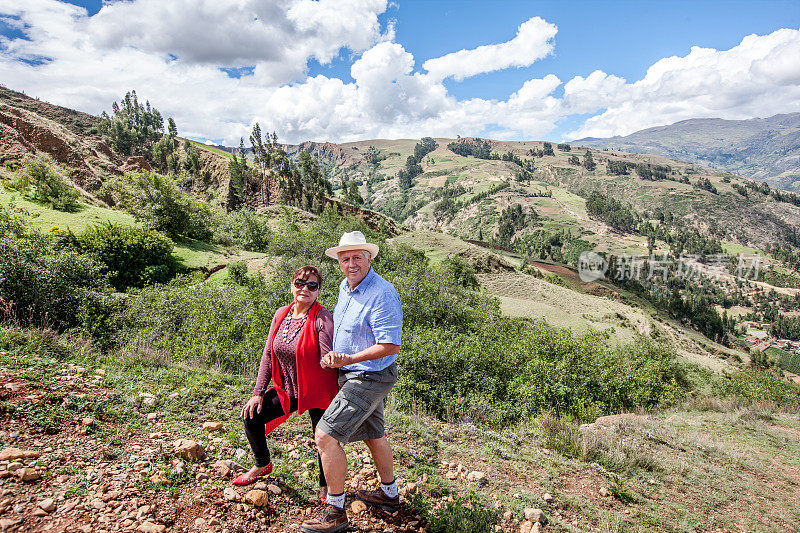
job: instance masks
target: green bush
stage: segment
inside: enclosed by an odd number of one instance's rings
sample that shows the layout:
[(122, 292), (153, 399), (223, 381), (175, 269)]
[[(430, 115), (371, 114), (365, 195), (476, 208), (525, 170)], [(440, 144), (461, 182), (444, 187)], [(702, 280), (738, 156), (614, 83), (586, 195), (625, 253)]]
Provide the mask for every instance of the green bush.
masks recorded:
[(781, 376), (777, 370), (748, 369), (743, 371), (726, 374), (712, 382), (712, 394), (717, 397), (742, 400), (749, 403), (754, 402), (772, 402), (779, 405), (784, 405), (795, 408), (800, 407), (800, 385), (791, 382)]
[(124, 226), (108, 223), (89, 227), (78, 235), (74, 235), (70, 232), (61, 233), (58, 237), (63, 243), (71, 245), (77, 251), (91, 257), (103, 266), (103, 272), (107, 274), (111, 285), (118, 291), (124, 291), (132, 287), (141, 287), (146, 284), (167, 282), (179, 271), (179, 264), (173, 253), (173, 242), (162, 234), (151, 229)]
[(116, 178), (105, 183), (102, 189), (104, 193), (113, 195), (124, 209), (150, 228), (164, 233), (171, 238), (181, 237), (206, 241), (212, 237), (211, 227), (212, 213), (208, 205), (197, 200), (180, 190), (172, 178), (151, 172), (134, 172), (126, 174), (124, 178)]
[(50, 206), (54, 209), (62, 211), (72, 212), (77, 210), (79, 206), (78, 200), (79, 196), (77, 190), (65, 182), (46, 162), (28, 159), (10, 186), (26, 197), (36, 202)]
[(291, 301), (288, 284), (266, 283), (260, 278), (252, 278), (247, 285), (224, 284), (220, 286), (200, 283), (189, 277), (179, 277), (167, 285), (156, 285), (133, 291), (120, 318), (121, 329), (119, 341), (129, 353), (146, 355), (155, 359), (183, 361), (238, 373), (252, 373), (256, 371), (274, 312), (278, 307)]
[(26, 235), (29, 230), (26, 218), (23, 216), (21, 210), (16, 209), (13, 199), (9, 206), (0, 205), (0, 239), (7, 236), (14, 237), (22, 237)]
[(217, 225), (214, 238), (215, 241), (226, 246), (234, 245), (246, 250), (267, 253), (271, 239), (271, 232), (268, 226), (266, 218), (258, 215), (251, 209), (244, 208), (232, 212), (223, 217)]
[(454, 328), (416, 328), (404, 332), (403, 352), (398, 359), (400, 374), (397, 392), (401, 405), (421, 407), (441, 418), (460, 418), (499, 424), (531, 417), (545, 410), (586, 420), (621, 410), (675, 403), (682, 399), (689, 386), (682, 368), (678, 364), (673, 353), (666, 348), (644, 340), (628, 348), (613, 348), (603, 334), (574, 335), (570, 331), (527, 320), (485, 317), (474, 321), (470, 330), (465, 331)]
[(2, 238), (0, 242), (0, 299), (4, 304), (5, 319), (17, 322), (21, 325), (50, 326), (59, 331), (80, 325), (79, 313), (82, 307), (99, 300), (108, 287), (107, 280), (102, 271), (102, 265), (90, 258), (71, 251), (53, 250), (44, 238), (26, 239)]
[(246, 262), (242, 261), (238, 261), (231, 263), (227, 266), (227, 270), (228, 278), (233, 282), (242, 285), (246, 284), (248, 280), (247, 276), (248, 270)]

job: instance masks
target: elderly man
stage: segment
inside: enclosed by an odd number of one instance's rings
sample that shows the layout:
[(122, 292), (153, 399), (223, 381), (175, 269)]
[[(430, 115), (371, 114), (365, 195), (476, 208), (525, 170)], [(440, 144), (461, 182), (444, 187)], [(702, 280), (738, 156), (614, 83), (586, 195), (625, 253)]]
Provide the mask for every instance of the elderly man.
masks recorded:
[(356, 496), (368, 505), (391, 511), (398, 509), (399, 499), (393, 471), (393, 453), (384, 433), (383, 402), (397, 379), (395, 359), (400, 347), (402, 326), (402, 310), (399, 296), (394, 287), (371, 268), (371, 262), (379, 251), (378, 246), (367, 242), (362, 232), (355, 231), (343, 234), (338, 246), (327, 249), (326, 255), (337, 259), (345, 278), (340, 285), (338, 299), (334, 312), (333, 350), (323, 357), (321, 365), (340, 369), (338, 381), (341, 388), (318, 423), (315, 436), (328, 486), (326, 503), (315, 516), (303, 523), (301, 528), (304, 533), (337, 532), (348, 529), (344, 489), (347, 467), (346, 456), (342, 446), (350, 442), (363, 440), (369, 448), (381, 482), (379, 488), (371, 491), (359, 490)]

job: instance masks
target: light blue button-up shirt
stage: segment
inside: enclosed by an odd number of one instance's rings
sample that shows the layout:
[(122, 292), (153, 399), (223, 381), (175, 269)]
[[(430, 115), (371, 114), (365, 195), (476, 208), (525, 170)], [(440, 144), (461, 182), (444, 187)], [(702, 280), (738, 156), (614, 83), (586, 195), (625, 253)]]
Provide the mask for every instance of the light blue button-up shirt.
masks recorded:
[[(333, 313), (334, 322), (333, 351), (351, 355), (366, 349), (378, 343), (401, 344), (402, 324), (402, 310), (400, 298), (395, 288), (371, 268), (369, 272), (356, 288), (351, 290), (346, 277), (340, 284), (338, 300)], [(397, 355), (390, 355), (378, 359), (360, 362), (341, 367), (345, 370), (355, 370), (378, 371), (388, 367), (395, 361)]]

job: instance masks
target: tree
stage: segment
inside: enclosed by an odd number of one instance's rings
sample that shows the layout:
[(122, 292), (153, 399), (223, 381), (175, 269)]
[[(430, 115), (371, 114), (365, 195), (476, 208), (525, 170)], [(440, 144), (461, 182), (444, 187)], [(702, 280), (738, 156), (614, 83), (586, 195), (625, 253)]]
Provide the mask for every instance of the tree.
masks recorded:
[(168, 120), (168, 135), (173, 138), (177, 137), (178, 133), (176, 124), (173, 118), (170, 117)]
[(129, 91), (122, 100), (120, 105), (116, 101), (112, 105), (112, 116), (103, 111), (98, 129), (106, 138), (116, 152), (125, 155), (137, 154), (150, 156), (150, 145), (159, 140), (163, 131), (163, 118), (158, 110), (150, 106), (149, 101), (144, 105), (140, 104), (135, 91)]
[(269, 195), (269, 170), (271, 163), (271, 155), (269, 133), (266, 137), (266, 145), (264, 142), (259, 123), (255, 122), (251, 135), (250, 134), (251, 149), (254, 159), (255, 165), (259, 172), (261, 178), (260, 182), (261, 202), (265, 205), (269, 205), (270, 200)]
[(235, 151), (229, 164), (229, 173), (230, 177), (229, 181), (227, 206), (229, 211), (238, 209), (245, 201), (246, 173), (246, 156), (244, 152), (243, 139), (240, 138), (239, 157)]
[(583, 162), (583, 166), (586, 170), (593, 171), (597, 165), (594, 161), (590, 150), (588, 148), (584, 155)]

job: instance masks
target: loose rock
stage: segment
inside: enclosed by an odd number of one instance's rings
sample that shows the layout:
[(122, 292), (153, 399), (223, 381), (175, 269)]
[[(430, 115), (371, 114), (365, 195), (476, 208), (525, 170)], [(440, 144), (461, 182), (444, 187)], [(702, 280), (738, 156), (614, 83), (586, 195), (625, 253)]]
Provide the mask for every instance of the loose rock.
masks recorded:
[(481, 471), (473, 471), (467, 474), (466, 480), (471, 482), (475, 482), (479, 484), (485, 484), (489, 482), (485, 473)]
[(544, 512), (542, 510), (533, 508), (526, 508), (524, 511), (525, 519), (532, 522), (544, 523), (546, 519)]
[(38, 503), (38, 507), (48, 513), (52, 512), (56, 507), (54, 500), (51, 498), (46, 498)]
[(40, 476), (39, 472), (32, 468), (27, 467), (17, 470), (17, 474), (20, 480), (24, 482), (29, 482), (39, 480), (41, 476)]
[(223, 424), (220, 422), (205, 422), (202, 424), (202, 428), (208, 432), (223, 431)]
[(225, 500), (230, 501), (237, 501), (239, 500), (239, 496), (238, 492), (234, 489), (230, 487), (226, 487), (223, 492), (223, 496)]
[(365, 503), (364, 502), (359, 500), (356, 500), (351, 503), (351, 509), (352, 513), (357, 515), (362, 513), (362, 512), (366, 511), (367, 507)]
[(143, 533), (164, 533), (167, 527), (161, 524), (156, 524), (149, 521), (146, 521), (138, 527), (135, 529)]
[(205, 457), (205, 450), (200, 444), (195, 441), (187, 439), (179, 439), (174, 442), (175, 450), (175, 454), (180, 457), (190, 460), (198, 460)]
[(39, 452), (31, 450), (24, 450), (17, 448), (4, 448), (0, 453), (0, 461), (12, 461), (18, 459), (36, 458), (40, 456)]
[(263, 490), (254, 489), (247, 492), (244, 497), (245, 501), (256, 507), (263, 507), (268, 505), (269, 501), (269, 493)]

